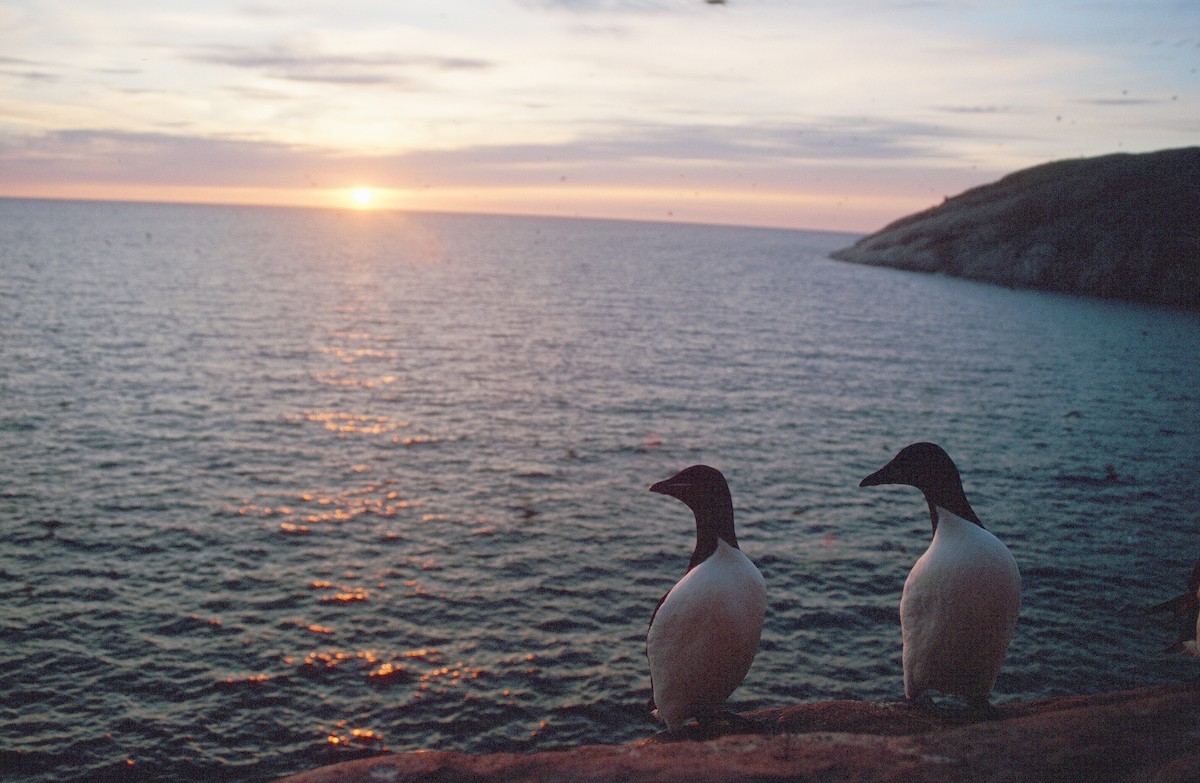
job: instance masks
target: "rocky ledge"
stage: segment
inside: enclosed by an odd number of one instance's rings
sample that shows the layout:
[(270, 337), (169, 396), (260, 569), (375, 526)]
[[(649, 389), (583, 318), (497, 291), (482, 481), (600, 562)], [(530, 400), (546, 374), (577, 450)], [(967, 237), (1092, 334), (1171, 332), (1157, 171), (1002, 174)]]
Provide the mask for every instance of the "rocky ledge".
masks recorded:
[(897, 704), (850, 701), (820, 702), (748, 713), (717, 736), (702, 736), (695, 726), (681, 737), (655, 736), (632, 744), (587, 746), (569, 750), (519, 754), (468, 755), (450, 752), (412, 752), (351, 761), (284, 778), (280, 783), (437, 783), (468, 781), (479, 783), (545, 783), (549, 781), (612, 781), (670, 783), (805, 781), (877, 781), (1054, 781), (1190, 783), (1200, 779), (1200, 682), (1097, 695), (1053, 698), (999, 707), (995, 716), (983, 721), (949, 709), (926, 713)]
[(841, 260), (951, 275), (1014, 287), (1023, 287), (1191, 308), (1200, 306), (1200, 146), (1142, 154), (1117, 154), (1094, 158), (1058, 161), (1026, 169), (945, 200), (941, 205), (899, 220), (832, 255)]

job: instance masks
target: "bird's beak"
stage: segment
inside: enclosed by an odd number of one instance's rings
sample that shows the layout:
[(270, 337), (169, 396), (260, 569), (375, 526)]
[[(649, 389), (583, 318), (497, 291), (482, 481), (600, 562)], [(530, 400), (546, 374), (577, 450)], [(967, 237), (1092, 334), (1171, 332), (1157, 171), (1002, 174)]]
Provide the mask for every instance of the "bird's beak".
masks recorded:
[(893, 477), (894, 472), (893, 465), (890, 463), (879, 470), (862, 479), (859, 485), (860, 488), (897, 483)]
[(649, 491), (678, 498), (680, 493), (690, 485), (684, 482), (676, 482), (671, 479), (667, 479), (656, 483), (649, 487)]

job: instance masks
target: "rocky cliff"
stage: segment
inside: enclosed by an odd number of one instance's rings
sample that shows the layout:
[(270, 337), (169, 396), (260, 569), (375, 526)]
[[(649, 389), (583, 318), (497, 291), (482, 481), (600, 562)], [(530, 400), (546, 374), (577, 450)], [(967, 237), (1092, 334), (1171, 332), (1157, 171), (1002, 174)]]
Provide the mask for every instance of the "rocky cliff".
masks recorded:
[(1186, 307), (1200, 307), (1200, 146), (1142, 154), (1116, 154), (1095, 158), (1059, 161), (1019, 171), (991, 184), (971, 189), (931, 209), (903, 218), (832, 255), (842, 260), (959, 276), (998, 284)]
[(875, 782), (904, 781), (996, 781), (1193, 783), (1200, 778), (1200, 682), (1099, 695), (1056, 698), (999, 707), (996, 719), (974, 722), (951, 710), (931, 714), (898, 705), (848, 701), (811, 703), (750, 713), (730, 733), (705, 738), (695, 729), (681, 737), (655, 736), (633, 744), (586, 746), (570, 750), (519, 754), (467, 755), (449, 752), (412, 752), (347, 762), (285, 778), (280, 783), (443, 783), (460, 780), (478, 783), (521, 783), (622, 781), (628, 783), (768, 783), (772, 781)]

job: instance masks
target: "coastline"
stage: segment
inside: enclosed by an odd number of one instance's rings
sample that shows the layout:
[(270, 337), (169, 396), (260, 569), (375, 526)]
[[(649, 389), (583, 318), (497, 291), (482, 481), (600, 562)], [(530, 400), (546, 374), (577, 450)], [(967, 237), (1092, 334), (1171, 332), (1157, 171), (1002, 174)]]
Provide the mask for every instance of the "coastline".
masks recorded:
[(741, 717), (759, 724), (755, 731), (704, 737), (694, 725), (680, 737), (669, 737), (664, 732), (630, 744), (582, 746), (571, 750), (473, 755), (439, 751), (416, 751), (345, 762), (281, 778), (275, 783), (361, 783), (469, 780), (484, 783), (532, 783), (536, 781), (621, 781), (658, 783), (817, 780), (833, 783), (855, 781), (966, 781), (1033, 780), (1148, 781), (1179, 783), (1195, 780), (1200, 764), (1200, 685), (1200, 681), (1081, 696), (1057, 697), (998, 706), (996, 719), (972, 722), (957, 710), (917, 711), (898, 703), (847, 701), (816, 702), (746, 713)]

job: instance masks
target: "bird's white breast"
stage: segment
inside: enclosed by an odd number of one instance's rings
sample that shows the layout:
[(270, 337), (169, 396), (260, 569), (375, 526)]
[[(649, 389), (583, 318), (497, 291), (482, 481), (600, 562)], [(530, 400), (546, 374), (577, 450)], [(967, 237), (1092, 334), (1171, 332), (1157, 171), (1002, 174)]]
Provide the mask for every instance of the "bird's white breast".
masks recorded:
[(658, 716), (673, 730), (689, 718), (716, 711), (740, 683), (748, 671), (758, 647), (766, 604), (765, 584), (760, 572), (740, 550), (719, 541), (716, 551), (684, 576), (670, 591), (659, 608), (648, 633), (647, 649)]
[(915, 564), (906, 581), (901, 603), (901, 617), (904, 639), (903, 657), (906, 695), (913, 697), (930, 688), (976, 700), (986, 700), (1002, 664), (1019, 615), (1021, 582), (1018, 568), (1008, 548), (987, 530), (940, 508), (939, 521), (931, 546)]

